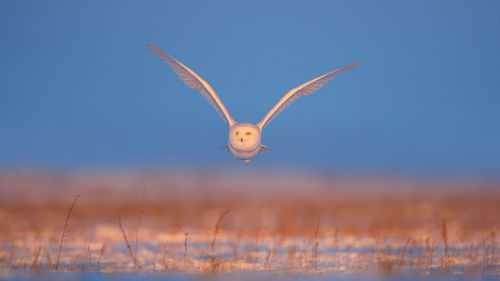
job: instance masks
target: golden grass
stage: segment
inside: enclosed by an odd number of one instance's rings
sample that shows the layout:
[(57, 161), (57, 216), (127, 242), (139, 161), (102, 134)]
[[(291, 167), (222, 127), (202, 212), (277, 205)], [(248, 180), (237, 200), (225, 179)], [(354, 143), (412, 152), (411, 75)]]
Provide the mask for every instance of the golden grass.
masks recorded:
[(66, 237), (67, 233), (67, 229), (69, 222), (71, 218), (71, 215), (78, 199), (80, 196), (80, 194), (77, 194), (74, 198), (71, 206), (68, 211), (66, 216), (62, 233), (60, 240), (59, 248), (55, 266), (55, 270), (58, 270), (59, 268), (59, 263), (62, 251), (64, 238)]
[[(30, 200), (20, 197), (14, 200), (0, 201), (0, 270), (52, 271), (161, 272), (234, 272), (263, 271), (312, 274), (336, 273), (353, 274), (385, 274), (408, 273), (426, 275), (433, 274), (500, 274), (500, 265), (497, 234), (500, 228), (500, 197), (495, 189), (482, 192), (472, 189), (440, 193), (425, 191), (401, 193), (386, 190), (376, 196), (354, 195), (342, 191), (337, 182), (334, 196), (325, 188), (307, 196), (276, 192), (255, 196), (240, 194), (227, 194), (211, 185), (210, 192), (224, 196), (200, 196), (198, 192), (177, 197), (173, 192), (166, 196), (158, 195), (166, 188), (148, 188), (148, 198), (138, 196), (141, 190), (127, 190), (129, 197), (104, 201), (101, 194), (109, 193), (113, 186), (108, 183), (99, 190), (79, 189), (81, 196), (59, 200)], [(137, 222), (127, 233), (125, 226), (128, 222)], [(68, 181), (61, 181), (61, 191), (65, 185), (79, 185)], [(64, 227), (61, 235), (59, 224), (64, 218)], [(135, 240), (130, 240), (129, 233), (135, 233)], [(1, 188), (4, 195), (14, 197)], [(74, 194), (75, 190), (67, 190), (68, 194)], [(68, 202), (72, 202), (71, 208), (67, 209)], [(116, 181), (117, 187), (124, 182)], [(393, 190), (400, 188), (396, 183)], [(56, 253), (55, 264), (52, 254)]]
[(231, 211), (227, 210), (223, 212), (220, 215), (214, 228), (213, 239), (212, 237), (211, 248), (212, 253), (214, 250), (215, 245), (217, 237), (218, 234), (220, 230), (220, 226), (225, 215), (226, 215)]
[(133, 252), (125, 231), (122, 225), (121, 217), (120, 216), (118, 217), (119, 221), (119, 225), (121, 233), (122, 233), (123, 239), (128, 250), (129, 257), (130, 257), (134, 265), (134, 271), (137, 266), (137, 262), (136, 257)]

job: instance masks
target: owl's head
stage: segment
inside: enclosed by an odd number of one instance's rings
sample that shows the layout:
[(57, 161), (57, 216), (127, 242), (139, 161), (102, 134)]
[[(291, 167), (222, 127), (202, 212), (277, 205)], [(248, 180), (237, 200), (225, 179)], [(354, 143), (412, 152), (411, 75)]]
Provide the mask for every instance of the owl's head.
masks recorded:
[(237, 149), (242, 150), (252, 150), (256, 148), (260, 145), (261, 137), (261, 132), (259, 128), (255, 125), (248, 123), (238, 123), (230, 128), (229, 137), (229, 142), (231, 146)]

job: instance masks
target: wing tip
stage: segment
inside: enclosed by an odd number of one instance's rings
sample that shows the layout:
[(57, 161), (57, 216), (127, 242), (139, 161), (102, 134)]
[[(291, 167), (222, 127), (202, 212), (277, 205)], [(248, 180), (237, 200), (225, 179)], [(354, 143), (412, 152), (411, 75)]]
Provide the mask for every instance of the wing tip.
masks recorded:
[(360, 65), (360, 63), (356, 62), (349, 64), (348, 67), (353, 68), (354, 68)]
[(145, 45), (149, 48), (150, 51), (154, 51), (154, 49), (158, 49), (158, 47), (152, 43), (148, 44)]

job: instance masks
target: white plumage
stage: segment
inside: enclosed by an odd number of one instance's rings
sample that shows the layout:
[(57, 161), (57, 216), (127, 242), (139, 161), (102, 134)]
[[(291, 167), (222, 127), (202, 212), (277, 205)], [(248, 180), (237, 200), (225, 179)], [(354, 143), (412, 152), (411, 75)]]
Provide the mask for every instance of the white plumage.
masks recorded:
[(200, 77), (193, 71), (151, 43), (148, 46), (153, 53), (168, 64), (188, 86), (197, 90), (210, 102), (229, 127), (229, 134), (227, 148), (236, 158), (249, 162), (255, 155), (261, 152), (271, 150), (267, 147), (261, 144), (261, 139), (262, 131), (276, 116), (293, 102), (300, 97), (310, 95), (321, 88), (331, 80), (337, 76), (358, 66), (358, 63), (352, 63), (347, 66), (333, 71), (316, 78), (297, 87), (291, 90), (281, 98), (278, 102), (266, 115), (258, 124), (242, 123), (238, 123), (231, 117), (228, 111), (210, 85)]

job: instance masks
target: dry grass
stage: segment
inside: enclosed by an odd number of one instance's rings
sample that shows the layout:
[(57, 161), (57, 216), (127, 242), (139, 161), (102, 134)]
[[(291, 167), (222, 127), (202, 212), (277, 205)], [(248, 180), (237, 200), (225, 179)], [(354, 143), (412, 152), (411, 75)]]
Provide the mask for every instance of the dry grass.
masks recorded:
[(320, 221), (320, 216), (317, 217), (316, 225), (314, 233), (314, 245), (312, 250), (311, 267), (316, 271), (318, 268), (318, 259), (319, 243), (318, 239), (319, 235)]
[(187, 270), (187, 259), (188, 243), (188, 239), (189, 233), (187, 232), (183, 232), (184, 236), (185, 236), (184, 243), (184, 250), (185, 248), (184, 255), (184, 269)]
[[(315, 274), (332, 273), (359, 274), (385, 274), (410, 273), (426, 275), (443, 274), (500, 274), (498, 235), (500, 225), (500, 197), (497, 192), (455, 191), (439, 195), (434, 192), (396, 193), (390, 191), (374, 196), (354, 195), (345, 192), (336, 184), (335, 194), (329, 193), (327, 188), (313, 192), (308, 196), (277, 192), (254, 196), (224, 193), (216, 187), (210, 186), (210, 194), (218, 194), (222, 196), (201, 196), (196, 192), (182, 196), (174, 195), (160, 196), (166, 185), (157, 189), (148, 187), (148, 198), (137, 198), (138, 190), (127, 191), (131, 196), (113, 200), (103, 200), (101, 195), (114, 188), (112, 184), (95, 181), (100, 191), (82, 188), (77, 189), (83, 196), (73, 198), (71, 208), (67, 209), (68, 198), (61, 200), (30, 200), (15, 197), (6, 192), (5, 179), (0, 178), (0, 192), (15, 199), (0, 202), (0, 270), (53, 271), (93, 271), (116, 272), (152, 271), (161, 272), (230, 272), (263, 271)], [(132, 245), (123, 223), (135, 222), (128, 233), (136, 233)], [(80, 186), (72, 182), (60, 180), (61, 188), (68, 186)], [(66, 214), (62, 236), (57, 223)], [(124, 183), (116, 180), (115, 185), (120, 186)], [(44, 181), (34, 181), (34, 187)], [(68, 195), (76, 191), (68, 189)], [(53, 264), (53, 252), (57, 258)]]
[(41, 250), (41, 246), (38, 246), (35, 251), (34, 256), (34, 257), (30, 270), (33, 270), (37, 264), (40, 257)]
[(213, 239), (212, 237), (211, 248), (212, 253), (214, 250), (215, 245), (217, 237), (218, 234), (220, 230), (220, 226), (225, 215), (226, 215), (231, 211), (227, 210), (223, 212), (220, 215), (214, 228)]
[(70, 218), (71, 220), (71, 215), (78, 199), (80, 196), (80, 194), (77, 194), (74, 198), (72, 204), (67, 213), (65, 220), (62, 234), (60, 240), (59, 248), (55, 266), (55, 270), (58, 270), (59, 268), (59, 263), (63, 247), (63, 243), (64, 239), (67, 235), (67, 228), (69, 224)]
[(122, 224), (121, 217), (117, 217), (119, 218), (119, 224), (120, 230), (122, 234), (123, 239), (128, 250), (129, 257), (130, 257), (134, 265), (134, 271), (137, 267), (137, 263), (136, 258), (133, 252), (132, 253), (132, 248), (130, 244), (125, 231)]

